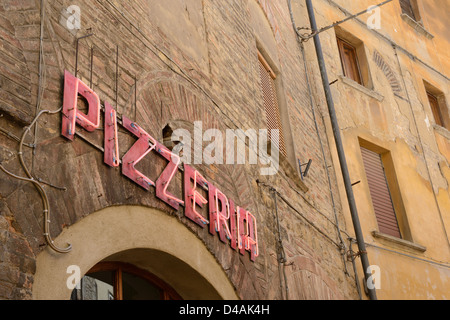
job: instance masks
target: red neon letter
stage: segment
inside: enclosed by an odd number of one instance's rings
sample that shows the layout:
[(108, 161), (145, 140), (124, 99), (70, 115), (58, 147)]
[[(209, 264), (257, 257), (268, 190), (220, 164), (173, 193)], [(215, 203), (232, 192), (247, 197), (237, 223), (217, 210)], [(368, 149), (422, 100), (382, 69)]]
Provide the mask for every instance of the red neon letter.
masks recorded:
[(237, 211), (238, 219), (238, 244), (241, 254), (244, 255), (245, 251), (249, 251), (251, 256), (251, 261), (255, 261), (255, 260), (259, 255), (256, 218), (248, 211), (238, 207)]
[(131, 148), (123, 158), (122, 161), (122, 173), (129, 178), (145, 189), (149, 190), (151, 186), (155, 186), (154, 182), (134, 168), (138, 163), (153, 150), (155, 149), (157, 143), (155, 139), (152, 137), (136, 124), (132, 122), (127, 118), (123, 116), (123, 126), (128, 130), (139, 138), (139, 139)]
[(181, 200), (169, 193), (167, 193), (167, 189), (170, 183), (178, 169), (178, 166), (180, 162), (180, 158), (175, 154), (170, 151), (165, 147), (159, 143), (157, 143), (157, 151), (165, 158), (170, 161), (163, 172), (156, 182), (156, 196), (171, 206), (176, 210), (178, 210), (180, 204), (184, 205), (184, 201)]
[(230, 223), (231, 241), (231, 245), (230, 243), (231, 248), (235, 250), (237, 247), (237, 216), (235, 208), (235, 204), (233, 200), (231, 199), (229, 201), (230, 213), (230, 217), (229, 221)]
[(227, 239), (231, 240), (231, 233), (227, 222), (230, 218), (230, 208), (227, 197), (220, 191), (214, 186), (210, 184), (209, 187), (209, 195), (210, 227), (210, 233), (213, 234), (216, 232), (218, 232), (222, 242), (226, 243)]
[[(100, 100), (96, 93), (80, 80), (76, 78), (66, 70), (65, 72), (65, 80), (64, 95), (63, 110), (62, 131), (62, 135), (73, 141), (75, 135), (76, 123), (91, 133), (100, 126)], [(89, 109), (87, 115), (78, 110), (78, 95), (82, 96), (87, 100)]]
[[(185, 201), (185, 216), (199, 225), (203, 228), (210, 222), (195, 210), (197, 205), (201, 208), (208, 202), (197, 190), (197, 186), (199, 186), (205, 190), (207, 189), (208, 185), (207, 181), (202, 177), (200, 173), (189, 166), (184, 164), (184, 179)], [(192, 179), (194, 183), (192, 188), (191, 184)]]
[(105, 113), (104, 136), (104, 146), (105, 144), (104, 162), (111, 167), (117, 167), (120, 165), (120, 161), (118, 135), (117, 116), (116, 111), (112, 108), (108, 102), (105, 102)]

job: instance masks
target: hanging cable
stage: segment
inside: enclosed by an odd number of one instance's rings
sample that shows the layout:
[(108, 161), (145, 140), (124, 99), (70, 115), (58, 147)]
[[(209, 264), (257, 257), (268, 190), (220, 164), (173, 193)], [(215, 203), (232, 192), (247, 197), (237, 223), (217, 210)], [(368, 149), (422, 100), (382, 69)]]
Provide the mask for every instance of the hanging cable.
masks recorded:
[[(201, 91), (215, 107), (216, 112), (226, 118), (236, 128), (243, 127), (237, 123), (238, 122), (223, 110), (227, 109), (222, 107), (207, 90), (187, 73), (179, 63), (150, 39), (139, 26), (122, 11), (110, 0), (96, 0), (101, 5), (110, 13), (114, 16), (114, 11), (116, 11), (122, 18), (126, 20), (128, 24), (123, 23), (123, 20), (115, 19), (120, 23), (139, 41), (148, 49), (167, 67), (173, 72), (190, 83), (196, 88)], [(237, 139), (241, 140), (251, 150), (248, 140), (243, 138), (238, 135)], [(266, 155), (259, 155), (265, 160), (271, 161)], [(106, 3), (114, 10), (112, 10), (104, 3)]]
[(50, 234), (50, 207), (49, 200), (45, 191), (41, 184), (34, 179), (26, 165), (23, 156), (23, 147), (24, 141), (27, 135), (32, 127), (42, 115), (46, 113), (51, 114), (56, 114), (61, 112), (62, 108), (58, 109), (60, 110), (54, 111), (44, 110), (40, 111), (29, 127), (26, 128), (23, 134), (19, 147), (19, 154), (18, 152), (20, 162), (26, 174), (31, 181), (34, 185), (40, 194), (43, 200), (44, 208), (44, 236), (48, 245), (55, 251), (61, 253), (67, 253), (72, 250), (72, 246), (67, 243), (67, 247), (63, 249), (56, 246), (53, 241)]
[(300, 216), (311, 226), (324, 237), (332, 243), (338, 248), (341, 250), (341, 245), (334, 240), (318, 227), (303, 214), (290, 203), (281, 193), (271, 186), (265, 183), (258, 180), (255, 181), (259, 184), (259, 185), (264, 186), (269, 188), (269, 190), (273, 190), (284, 203)]
[[(306, 81), (309, 94), (311, 110), (317, 136), (320, 144), (324, 166), (328, 181), (328, 186), (332, 204), (332, 207), (335, 219), (335, 224), (340, 242), (340, 246), (342, 251), (342, 257), (344, 268), (344, 274), (349, 275), (346, 264), (345, 255), (347, 248), (341, 234), (341, 230), (338, 217), (333, 193), (332, 188), (332, 184), (330, 174), (326, 160), (326, 156), (317, 121), (314, 102), (313, 97), (311, 86), (311, 82), (309, 77), (304, 45), (302, 41), (298, 41), (302, 55), (305, 72)], [(291, 0), (288, 0), (288, 5), (291, 19), (294, 30), (297, 35), (297, 39), (301, 38), (296, 25), (293, 13)]]
[[(35, 116), (39, 114), (43, 97), (44, 89), (44, 85), (46, 77), (46, 72), (44, 52), (44, 35), (45, 13), (45, 4), (46, 4), (45, 0), (40, 0), (40, 29), (39, 48), (39, 52), (38, 75), (39, 78), (38, 83), (38, 89), (36, 105), (36, 109)], [(36, 124), (34, 131), (33, 153), (33, 157), (36, 153), (36, 151), (38, 132), (38, 125)], [(34, 167), (34, 158), (33, 160), (32, 167)]]
[[(339, 25), (348, 21), (356, 18), (364, 14), (369, 12), (375, 7), (380, 7), (393, 1), (394, 0), (387, 0), (377, 5), (372, 6), (368, 9), (362, 11), (356, 14), (353, 14), (346, 18), (342, 20), (336, 22), (328, 26), (322, 28), (310, 34), (304, 35), (306, 34), (299, 34), (303, 42), (308, 40), (312, 38), (316, 35), (323, 32), (333, 28)], [(310, 28), (298, 28), (300, 29), (295, 29), (296, 31), (304, 29), (311, 30)]]
[(270, 192), (271, 192), (274, 203), (275, 218), (277, 226), (277, 259), (279, 267), (280, 279), (280, 287), (282, 292), (283, 290), (282, 278), (281, 273), (282, 273), (284, 281), (285, 291), (285, 300), (289, 300), (289, 290), (286, 273), (285, 269), (287, 265), (287, 260), (282, 239), (281, 232), (281, 228), (279, 219), (277, 199), (277, 193), (274, 188), (270, 188)]
[[(439, 215), (443, 229), (445, 236), (446, 234), (447, 244), (450, 244), (449, 239), (445, 225), (443, 221), (442, 215), (438, 200), (434, 191), (434, 187), (432, 176), (430, 171), (428, 161), (425, 152), (424, 144), (421, 136), (419, 130), (415, 112), (412, 104), (410, 95), (407, 87), (403, 70), (398, 53), (397, 47), (396, 45), (392, 45), (396, 58), (403, 84), (407, 97), (408, 104), (410, 108), (411, 114), (414, 122), (414, 126), (420, 146), (423, 151), (423, 158), (425, 165), (430, 184), (434, 199)], [(410, 66), (413, 71), (413, 67), (411, 64), (411, 60), (409, 60)], [(414, 80), (416, 79), (414, 76)], [(417, 81), (416, 85), (417, 87)]]
[(351, 260), (355, 276), (355, 283), (360, 300), (364, 299), (362, 297), (361, 287), (357, 270), (355, 261), (356, 257), (352, 248), (352, 238), (349, 238), (349, 248), (347, 252), (347, 259), (350, 260)]
[(56, 111), (44, 110), (40, 111), (30, 125), (26, 127), (20, 141), (19, 148), (18, 156), (23, 169), (25, 172), (27, 177), (22, 177), (14, 174), (10, 172), (0, 163), (0, 169), (8, 175), (16, 179), (23, 181), (32, 183), (35, 187), (39, 193), (42, 199), (43, 204), (44, 224), (44, 231), (43, 235), (48, 245), (55, 251), (61, 253), (67, 253), (72, 250), (72, 246), (68, 243), (66, 248), (60, 248), (55, 245), (50, 234), (50, 206), (48, 197), (41, 183), (36, 179), (32, 175), (30, 171), (26, 165), (23, 156), (23, 150), (24, 142), (27, 136), (40, 117), (45, 113), (50, 114), (56, 114), (61, 112), (62, 108)]
[[(332, 126), (334, 138), (336, 146), (347, 198), (350, 209), (351, 216), (354, 229), (358, 243), (359, 250), (361, 253), (361, 260), (364, 270), (364, 274), (367, 281), (371, 276), (369, 269), (370, 263), (367, 255), (365, 252), (364, 238), (355, 199), (345, 152), (334, 103), (333, 96), (331, 92), (330, 83), (328, 78), (328, 74), (320, 38), (317, 33), (314, 37), (314, 43), (322, 81), (322, 84), (326, 98), (327, 105)], [(311, 0), (305, 0), (311, 27), (313, 31), (317, 30), (317, 23), (315, 15), (314, 7)], [(375, 288), (369, 288), (368, 291), (371, 300), (377, 300)]]
[[(40, 33), (39, 44), (38, 89), (36, 105), (36, 111), (35, 118), (28, 127), (26, 127), (19, 142), (19, 150), (18, 154), (20, 163), (27, 177), (22, 177), (9, 172), (0, 162), (0, 170), (1, 170), (12, 178), (31, 183), (35, 186), (42, 199), (43, 204), (44, 224), (44, 237), (48, 245), (55, 251), (61, 253), (67, 253), (72, 250), (72, 246), (69, 243), (66, 248), (60, 248), (55, 245), (50, 234), (50, 205), (48, 197), (42, 185), (45, 184), (60, 190), (65, 190), (65, 188), (58, 187), (42, 180), (43, 179), (35, 179), (25, 163), (23, 156), (23, 146), (29, 146), (33, 148), (33, 154), (32, 167), (34, 167), (34, 157), (36, 150), (38, 129), (37, 120), (44, 114), (55, 114), (60, 112), (62, 108), (56, 111), (42, 110), (41, 112), (41, 106), (43, 97), (46, 72), (43, 43), (44, 37), (45, 9), (45, 0), (40, 0)], [(34, 143), (30, 145), (25, 143), (25, 140), (34, 126)]]

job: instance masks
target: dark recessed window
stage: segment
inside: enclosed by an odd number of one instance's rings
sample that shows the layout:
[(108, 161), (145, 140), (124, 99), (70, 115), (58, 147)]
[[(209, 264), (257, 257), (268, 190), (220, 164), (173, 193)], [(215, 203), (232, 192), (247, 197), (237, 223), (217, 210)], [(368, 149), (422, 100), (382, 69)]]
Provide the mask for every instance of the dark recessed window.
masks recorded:
[(445, 95), (444, 93), (428, 82), (424, 80), (424, 84), (427, 96), (427, 99), (436, 125), (443, 128), (450, 130), (450, 117)]
[(439, 105), (438, 99), (436, 96), (429, 92), (427, 92), (427, 94), (430, 105), (436, 124), (442, 127), (445, 127), (443, 118)]
[(129, 264), (113, 262), (104, 262), (98, 264), (87, 273), (82, 279), (78, 289), (74, 289), (71, 296), (71, 300), (181, 300), (181, 297), (176, 293), (174, 289), (160, 279), (150, 273)]
[(417, 3), (415, 0), (400, 0), (400, 4), (402, 11), (402, 13), (407, 15), (411, 18), (417, 22), (419, 22), (421, 19), (418, 8)]

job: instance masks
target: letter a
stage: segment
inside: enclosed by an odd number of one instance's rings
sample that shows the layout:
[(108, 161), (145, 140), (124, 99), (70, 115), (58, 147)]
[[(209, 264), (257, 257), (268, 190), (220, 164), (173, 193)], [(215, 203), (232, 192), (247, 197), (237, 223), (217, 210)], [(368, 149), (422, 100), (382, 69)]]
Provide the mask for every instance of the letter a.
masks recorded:
[(367, 12), (371, 14), (367, 21), (367, 25), (368, 29), (377, 29), (377, 30), (381, 29), (381, 11), (380, 7), (376, 6), (372, 6), (367, 9)]

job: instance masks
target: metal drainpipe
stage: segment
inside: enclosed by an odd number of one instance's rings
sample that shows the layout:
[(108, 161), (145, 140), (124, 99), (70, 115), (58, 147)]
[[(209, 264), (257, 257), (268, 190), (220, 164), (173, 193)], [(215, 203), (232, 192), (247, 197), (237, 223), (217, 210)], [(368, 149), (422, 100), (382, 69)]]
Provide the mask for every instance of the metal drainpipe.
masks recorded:
[[(333, 99), (328, 78), (319, 35), (315, 17), (314, 9), (311, 0), (306, 0), (306, 3), (312, 31), (320, 70), (330, 116), (336, 145), (345, 186), (357, 243), (366, 281), (366, 282), (370, 279), (371, 275), (368, 271), (370, 266), (365, 245), (358, 214), (347, 164), (338, 122)], [(376, 291), (375, 289), (369, 289), (369, 298), (372, 300), (377, 300)]]

